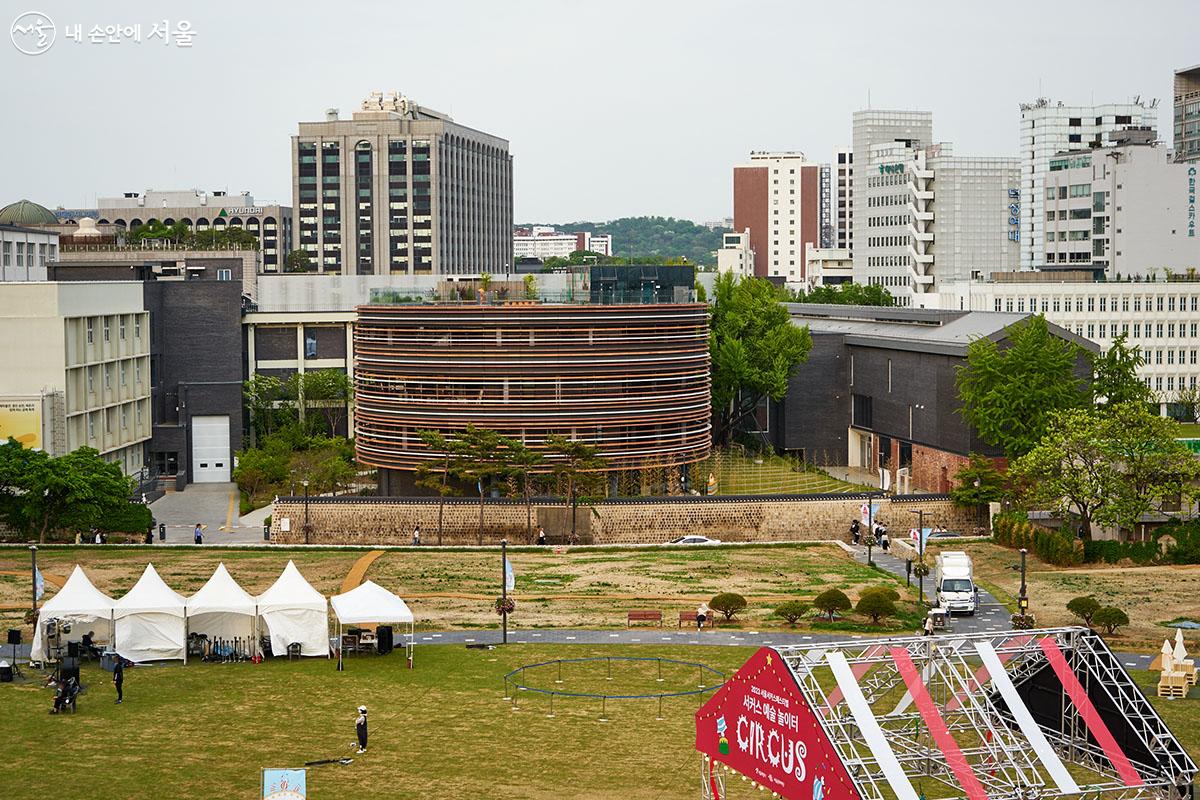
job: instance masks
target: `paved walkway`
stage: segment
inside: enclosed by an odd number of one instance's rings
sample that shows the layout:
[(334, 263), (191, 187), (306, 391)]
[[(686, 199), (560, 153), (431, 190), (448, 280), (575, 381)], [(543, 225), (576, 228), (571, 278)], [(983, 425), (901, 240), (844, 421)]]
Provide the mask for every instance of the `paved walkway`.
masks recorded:
[(150, 506), (157, 523), (167, 525), (166, 543), (192, 544), (194, 526), (199, 523), (205, 526), (204, 535), (205, 544), (251, 543), (262, 542), (261, 522), (257, 527), (240, 527), (238, 514), (239, 496), (236, 484), (230, 483), (190, 484), (183, 492), (169, 492)]

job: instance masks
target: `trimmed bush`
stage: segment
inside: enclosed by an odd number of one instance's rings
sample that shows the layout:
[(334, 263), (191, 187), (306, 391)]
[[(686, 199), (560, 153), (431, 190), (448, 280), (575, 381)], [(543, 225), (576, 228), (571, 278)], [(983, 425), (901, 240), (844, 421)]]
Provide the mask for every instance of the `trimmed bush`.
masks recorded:
[(1067, 603), (1066, 608), (1073, 614), (1083, 620), (1086, 625), (1090, 627), (1092, 623), (1093, 616), (1101, 607), (1100, 603), (1092, 596), (1084, 596), (1074, 598)]
[(1109, 635), (1115, 634), (1118, 627), (1129, 625), (1130, 621), (1126, 613), (1122, 610), (1112, 606), (1106, 606), (1096, 611), (1092, 619), (1097, 625), (1102, 626)]
[(104, 517), (99, 523), (97, 527), (107, 533), (120, 532), (124, 533), (141, 534), (146, 532), (152, 524), (153, 516), (148, 506), (143, 504), (130, 502), (124, 505), (117, 511)]
[(843, 592), (837, 589), (829, 589), (816, 597), (813, 602), (813, 606), (828, 616), (829, 621), (833, 622), (836, 612), (849, 610), (852, 606), (851, 601)]
[(870, 592), (862, 595), (856, 607), (857, 612), (871, 618), (872, 623), (877, 624), (882, 617), (895, 616), (896, 608), (893, 602), (885, 594), (878, 592)]
[(788, 601), (775, 608), (774, 613), (788, 622), (793, 625), (807, 613), (809, 609), (808, 605), (800, 601)]
[(726, 620), (731, 620), (735, 614), (747, 607), (747, 601), (742, 595), (735, 593), (722, 593), (713, 597), (709, 602), (709, 607), (713, 610), (722, 613)]
[(877, 594), (885, 597), (889, 600), (894, 602), (900, 600), (900, 595), (898, 591), (890, 586), (882, 585), (873, 586), (863, 590), (860, 594), (860, 599), (869, 595)]

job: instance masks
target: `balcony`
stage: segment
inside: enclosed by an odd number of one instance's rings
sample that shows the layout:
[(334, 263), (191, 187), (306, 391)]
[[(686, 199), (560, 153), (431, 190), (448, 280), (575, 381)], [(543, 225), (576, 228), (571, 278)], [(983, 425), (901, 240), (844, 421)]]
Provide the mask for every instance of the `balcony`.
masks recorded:
[(932, 266), (934, 262), (934, 255), (930, 253), (920, 253), (910, 244), (907, 249), (910, 257), (915, 263), (928, 266)]
[(907, 226), (908, 233), (913, 240), (924, 243), (929, 244), (933, 243), (934, 239), (934, 233), (931, 231), (919, 231), (911, 224)]
[(911, 201), (907, 206), (908, 213), (916, 220), (924, 222), (932, 222), (934, 218), (934, 215), (932, 211), (919, 211)]
[(918, 189), (914, 183), (910, 181), (907, 185), (910, 195), (919, 200), (933, 200), (934, 196), (934, 192), (931, 190), (926, 190)]

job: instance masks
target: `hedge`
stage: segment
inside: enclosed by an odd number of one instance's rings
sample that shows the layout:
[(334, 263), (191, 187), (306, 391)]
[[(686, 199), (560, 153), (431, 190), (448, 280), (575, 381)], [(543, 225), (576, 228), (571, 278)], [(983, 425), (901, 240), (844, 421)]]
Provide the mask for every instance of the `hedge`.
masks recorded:
[(1034, 553), (1038, 558), (1047, 563), (1059, 566), (1077, 566), (1084, 563), (1085, 555), (1083, 544), (1075, 538), (1059, 532), (1034, 525), (1026, 519), (1016, 514), (1002, 514), (995, 518), (993, 526), (993, 540), (999, 544), (1017, 549), (1024, 548)]
[[(993, 527), (994, 541), (1005, 546), (1028, 549), (1045, 562), (1061, 566), (1074, 566), (1084, 563), (1104, 562), (1114, 564), (1126, 559), (1140, 565), (1161, 564), (1200, 564), (1200, 520), (1178, 521), (1162, 526), (1154, 532), (1152, 540), (1142, 542), (1096, 541), (1081, 542), (1061, 533), (1034, 525), (1018, 514), (1005, 514), (996, 516)], [(1169, 535), (1174, 541), (1164, 552), (1161, 539)]]
[(122, 507), (120, 511), (106, 516), (97, 527), (105, 532), (145, 533), (151, 525), (153, 517), (149, 507), (143, 504), (131, 502)]

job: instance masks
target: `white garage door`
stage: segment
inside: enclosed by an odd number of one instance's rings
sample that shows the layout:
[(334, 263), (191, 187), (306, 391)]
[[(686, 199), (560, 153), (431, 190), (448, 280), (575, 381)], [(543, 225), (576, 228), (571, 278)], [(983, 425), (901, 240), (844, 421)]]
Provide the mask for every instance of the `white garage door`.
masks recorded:
[(230, 431), (229, 415), (222, 416), (197, 416), (191, 418), (192, 442), (192, 483), (228, 482), (231, 480)]

